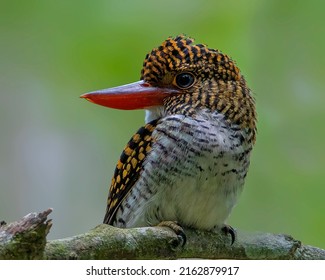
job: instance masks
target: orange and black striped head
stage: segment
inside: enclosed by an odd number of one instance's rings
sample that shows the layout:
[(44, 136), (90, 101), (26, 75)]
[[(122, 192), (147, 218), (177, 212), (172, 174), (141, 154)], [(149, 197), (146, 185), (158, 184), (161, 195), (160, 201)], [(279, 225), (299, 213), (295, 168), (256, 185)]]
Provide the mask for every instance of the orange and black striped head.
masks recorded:
[(244, 78), (233, 60), (218, 50), (212, 49), (202, 44), (193, 44), (194, 40), (190, 38), (181, 35), (174, 38), (169, 38), (162, 43), (159, 47), (154, 49), (146, 56), (141, 73), (141, 79), (152, 86), (162, 88), (178, 90), (180, 94), (172, 94), (164, 99), (164, 104), (167, 110), (171, 114), (179, 113), (187, 115), (194, 115), (202, 108), (206, 108), (212, 111), (216, 110), (224, 114), (230, 122), (237, 123), (243, 127), (255, 128), (256, 117), (254, 100)]
[(190, 38), (181, 35), (174, 38), (169, 38), (162, 43), (158, 48), (154, 48), (151, 52), (146, 55), (141, 73), (141, 79), (153, 85), (162, 86), (172, 86), (179, 87), (179, 86), (176, 80), (177, 75), (183, 72), (189, 72), (195, 77), (204, 79), (231, 80), (240, 80), (241, 78), (240, 72), (238, 68), (232, 60), (228, 56), (223, 54), (217, 50), (211, 49), (202, 44), (193, 44), (194, 40)]
[(217, 50), (209, 48), (202, 44), (195, 44), (193, 39), (180, 35), (174, 38), (168, 38), (158, 47), (153, 49), (145, 58), (141, 72), (141, 81), (122, 86), (89, 93), (82, 96), (91, 102), (112, 108), (123, 109), (149, 109), (154, 106), (163, 106), (165, 114), (181, 114), (192, 116), (199, 113), (201, 109), (205, 109), (223, 114), (229, 123), (233, 123), (255, 130), (256, 117), (254, 100), (244, 78), (233, 60), (226, 55)]

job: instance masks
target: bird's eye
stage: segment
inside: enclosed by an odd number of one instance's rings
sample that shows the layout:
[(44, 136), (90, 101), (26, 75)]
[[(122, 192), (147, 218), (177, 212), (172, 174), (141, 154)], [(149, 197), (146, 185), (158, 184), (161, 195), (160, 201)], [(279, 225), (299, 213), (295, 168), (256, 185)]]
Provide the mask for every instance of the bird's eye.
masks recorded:
[(193, 74), (188, 72), (184, 72), (179, 74), (175, 77), (175, 80), (176, 86), (182, 89), (184, 89), (188, 88), (194, 84), (195, 78)]

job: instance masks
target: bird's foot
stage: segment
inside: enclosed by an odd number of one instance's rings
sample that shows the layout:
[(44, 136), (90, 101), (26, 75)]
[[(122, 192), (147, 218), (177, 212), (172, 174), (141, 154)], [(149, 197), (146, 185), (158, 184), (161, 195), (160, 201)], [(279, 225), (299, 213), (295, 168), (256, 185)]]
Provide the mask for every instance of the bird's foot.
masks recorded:
[(229, 225), (224, 225), (221, 229), (224, 234), (226, 235), (230, 234), (231, 238), (231, 245), (233, 245), (236, 239), (236, 230), (232, 227)]
[(186, 243), (186, 236), (185, 232), (178, 222), (176, 221), (162, 221), (156, 226), (163, 227), (167, 227), (174, 231), (176, 234), (179, 241), (179, 245), (180, 243), (182, 247), (184, 247)]

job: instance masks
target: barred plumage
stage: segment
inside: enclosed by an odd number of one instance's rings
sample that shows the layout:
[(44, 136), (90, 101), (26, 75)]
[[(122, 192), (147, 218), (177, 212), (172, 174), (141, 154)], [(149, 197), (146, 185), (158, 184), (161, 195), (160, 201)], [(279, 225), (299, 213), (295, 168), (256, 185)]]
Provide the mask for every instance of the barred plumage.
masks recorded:
[[(123, 213), (123, 207), (121, 204), (130, 191), (132, 187), (137, 180), (142, 170), (143, 162), (146, 156), (151, 149), (152, 141), (151, 135), (158, 121), (154, 120), (139, 129), (136, 134), (134, 134), (123, 151), (116, 167), (109, 191), (110, 195), (107, 202), (107, 211), (105, 215), (104, 222), (110, 224), (114, 222), (117, 209), (120, 208)], [(125, 204), (128, 208), (129, 204)]]
[(233, 60), (219, 51), (208, 48), (201, 44), (193, 45), (193, 40), (184, 36), (166, 39), (159, 47), (154, 49), (146, 56), (141, 73), (141, 82), (111, 89), (90, 93), (83, 96), (90, 101), (109, 107), (124, 109), (146, 108), (147, 112), (146, 119), (147, 124), (134, 135), (124, 150), (118, 163), (112, 180), (104, 222), (120, 227), (155, 225), (165, 220), (178, 221), (182, 226), (208, 230), (223, 226), (237, 200), (238, 196), (242, 190), (249, 165), (249, 159), (256, 135), (256, 116), (254, 100), (243, 76)]

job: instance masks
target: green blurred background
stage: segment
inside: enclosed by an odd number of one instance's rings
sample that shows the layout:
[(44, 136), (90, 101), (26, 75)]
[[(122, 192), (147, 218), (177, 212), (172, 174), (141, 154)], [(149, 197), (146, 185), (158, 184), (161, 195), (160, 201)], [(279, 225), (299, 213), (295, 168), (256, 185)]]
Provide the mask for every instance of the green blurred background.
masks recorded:
[(245, 76), (256, 97), (259, 118), (257, 143), (252, 158), (252, 163), (243, 194), (229, 221), (234, 227), (249, 231), (262, 231), (290, 234), (308, 244), (325, 248), (325, 179), (324, 170), (325, 162), (324, 99), (325, 79), (324, 60), (325, 38), (324, 1), (270, 1), (264, 0), (234, 1), (173, 1), (120, 1), (76, 1), (8, 1), (0, 0), (0, 11), (0, 220), (13, 221), (30, 212), (54, 208), (52, 216), (54, 223), (49, 238), (61, 238), (81, 233), (101, 223), (104, 214), (108, 187), (116, 162), (124, 146), (131, 136), (144, 122), (144, 111), (120, 111), (97, 106), (80, 99), (79, 95), (88, 91), (138, 81), (145, 54), (169, 36), (184, 33), (193, 37), (199, 42), (221, 50), (235, 59)]

